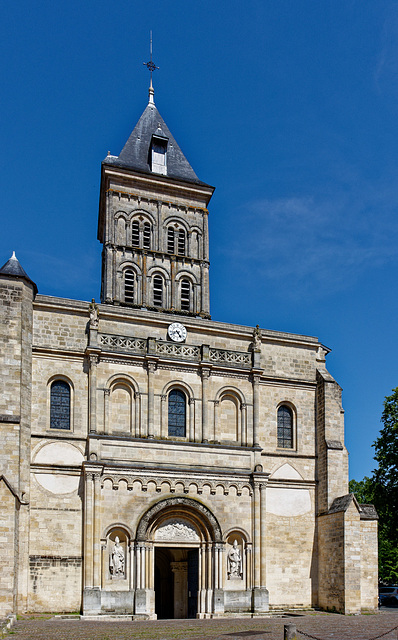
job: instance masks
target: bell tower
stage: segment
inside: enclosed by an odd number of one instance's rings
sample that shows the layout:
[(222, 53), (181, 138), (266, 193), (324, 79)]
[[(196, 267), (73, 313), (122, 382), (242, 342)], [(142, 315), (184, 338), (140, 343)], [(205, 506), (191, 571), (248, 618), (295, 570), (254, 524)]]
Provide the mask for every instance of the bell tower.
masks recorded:
[(208, 204), (214, 191), (213, 187), (199, 180), (155, 106), (151, 81), (148, 104), (118, 157), (109, 154), (102, 163), (98, 234), (98, 238), (103, 245), (101, 301), (105, 303), (186, 315), (210, 318), (209, 283)]

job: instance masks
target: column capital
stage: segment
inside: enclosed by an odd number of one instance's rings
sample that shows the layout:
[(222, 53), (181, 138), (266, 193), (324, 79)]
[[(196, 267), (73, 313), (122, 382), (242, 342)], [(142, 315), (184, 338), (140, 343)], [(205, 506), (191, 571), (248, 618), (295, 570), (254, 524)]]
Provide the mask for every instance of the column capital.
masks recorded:
[(260, 492), (265, 490), (268, 483), (269, 475), (271, 474), (261, 471), (254, 471), (252, 475), (252, 484), (255, 490), (257, 490)]
[(146, 359), (146, 364), (148, 372), (153, 373), (156, 371), (157, 365), (157, 360), (150, 359)]
[(90, 368), (95, 367), (98, 365), (100, 358), (101, 350), (99, 349), (87, 348), (86, 351), (86, 356), (87, 356)]
[(211, 371), (211, 367), (202, 366), (200, 367), (201, 373), (202, 380), (203, 379), (208, 379), (210, 376)]

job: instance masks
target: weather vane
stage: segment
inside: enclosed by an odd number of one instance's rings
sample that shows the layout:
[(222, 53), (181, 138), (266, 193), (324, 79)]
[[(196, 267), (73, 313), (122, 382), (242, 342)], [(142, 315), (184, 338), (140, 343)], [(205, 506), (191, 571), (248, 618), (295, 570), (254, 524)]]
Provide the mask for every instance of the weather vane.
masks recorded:
[(152, 29), (150, 32), (150, 62), (146, 62), (142, 63), (150, 70), (150, 85), (152, 89), (152, 78), (153, 72), (159, 68), (160, 67), (156, 66), (152, 59)]

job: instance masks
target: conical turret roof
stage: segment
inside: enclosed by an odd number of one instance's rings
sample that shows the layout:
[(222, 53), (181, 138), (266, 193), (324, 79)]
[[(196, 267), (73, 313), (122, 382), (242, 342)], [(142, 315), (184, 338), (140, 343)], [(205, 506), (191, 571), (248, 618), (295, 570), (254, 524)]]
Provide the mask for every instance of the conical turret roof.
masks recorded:
[(0, 271), (0, 275), (6, 276), (12, 278), (23, 279), (27, 281), (33, 285), (34, 290), (36, 295), (38, 290), (36, 285), (29, 277), (25, 271), (16, 257), (15, 253), (14, 251), (9, 260), (1, 267)]

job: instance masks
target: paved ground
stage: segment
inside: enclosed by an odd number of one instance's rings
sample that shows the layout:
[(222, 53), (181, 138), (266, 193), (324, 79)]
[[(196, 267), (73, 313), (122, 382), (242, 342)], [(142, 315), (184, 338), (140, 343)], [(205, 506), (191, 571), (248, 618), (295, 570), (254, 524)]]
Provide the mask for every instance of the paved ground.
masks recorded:
[[(398, 640), (398, 609), (394, 610), (384, 610), (372, 615), (350, 616), (322, 613), (313, 613), (283, 618), (239, 619), (141, 621), (101, 621), (97, 622), (84, 620), (57, 619), (46, 616), (25, 617), (17, 621), (10, 634), (17, 640), (246, 640), (283, 640), (284, 624), (294, 623), (298, 630), (322, 640), (371, 640), (389, 631), (384, 640)], [(298, 634), (298, 640), (307, 640), (306, 635)]]

